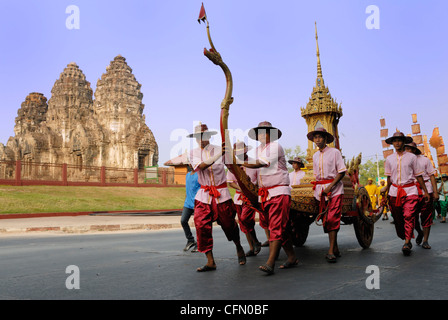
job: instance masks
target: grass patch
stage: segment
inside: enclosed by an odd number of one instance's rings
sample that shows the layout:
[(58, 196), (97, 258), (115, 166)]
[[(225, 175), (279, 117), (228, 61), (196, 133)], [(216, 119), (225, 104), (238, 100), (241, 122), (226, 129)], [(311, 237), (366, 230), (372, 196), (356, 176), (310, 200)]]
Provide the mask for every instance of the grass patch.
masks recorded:
[(35, 213), (109, 211), (138, 210), (159, 210), (182, 209), (185, 198), (185, 188), (161, 188), (105, 187), (37, 186), (0, 186), (0, 214), (23, 213)]

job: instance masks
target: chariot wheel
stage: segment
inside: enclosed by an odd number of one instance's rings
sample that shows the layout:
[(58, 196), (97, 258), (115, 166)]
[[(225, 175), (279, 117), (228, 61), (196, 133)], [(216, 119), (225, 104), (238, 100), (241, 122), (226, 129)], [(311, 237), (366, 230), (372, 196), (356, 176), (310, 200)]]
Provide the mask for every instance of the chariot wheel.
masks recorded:
[(309, 229), (311, 222), (305, 217), (304, 213), (299, 212), (295, 210), (290, 210), (290, 218), (289, 222), (291, 231), (291, 235), (292, 241), (294, 246), (298, 247), (302, 247), (305, 243), (307, 239), (309, 233)]
[(354, 218), (353, 225), (357, 240), (361, 247), (365, 249), (369, 248), (373, 239), (374, 229), (374, 225), (376, 218), (373, 212), (372, 206), (369, 195), (367, 191), (364, 187), (360, 187), (357, 193), (355, 205), (356, 206), (355, 210), (358, 212), (358, 216)]

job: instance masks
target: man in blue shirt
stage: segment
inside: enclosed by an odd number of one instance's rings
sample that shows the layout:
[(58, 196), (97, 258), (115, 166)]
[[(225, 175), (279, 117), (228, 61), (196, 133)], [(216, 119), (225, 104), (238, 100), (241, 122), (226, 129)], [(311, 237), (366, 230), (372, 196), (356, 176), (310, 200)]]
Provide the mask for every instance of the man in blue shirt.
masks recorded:
[(185, 235), (187, 239), (187, 243), (183, 251), (187, 251), (193, 247), (192, 253), (197, 251), (197, 244), (192, 233), (189, 225), (189, 221), (190, 217), (194, 214), (194, 207), (195, 197), (197, 192), (201, 186), (198, 182), (198, 176), (197, 172), (192, 171), (192, 169), (189, 165), (188, 172), (186, 176), (186, 196), (182, 213), (181, 218), (181, 224), (183, 228)]

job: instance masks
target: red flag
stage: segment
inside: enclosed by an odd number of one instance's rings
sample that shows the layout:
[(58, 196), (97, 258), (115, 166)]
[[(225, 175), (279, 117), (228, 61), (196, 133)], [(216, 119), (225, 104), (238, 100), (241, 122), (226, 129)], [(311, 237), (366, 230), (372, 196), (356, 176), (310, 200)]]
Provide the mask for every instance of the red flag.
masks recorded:
[(206, 14), (205, 9), (203, 3), (202, 4), (198, 20), (198, 23), (201, 23), (201, 20), (205, 22), (206, 18)]

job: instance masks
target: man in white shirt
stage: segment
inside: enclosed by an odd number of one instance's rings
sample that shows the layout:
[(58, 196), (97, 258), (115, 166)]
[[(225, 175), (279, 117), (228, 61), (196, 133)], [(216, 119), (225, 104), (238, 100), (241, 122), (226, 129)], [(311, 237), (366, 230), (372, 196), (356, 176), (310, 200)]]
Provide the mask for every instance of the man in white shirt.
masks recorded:
[(282, 246), (288, 258), (286, 262), (279, 267), (282, 269), (290, 268), (297, 265), (298, 261), (287, 229), (288, 225), (291, 200), (291, 192), (289, 184), (289, 177), (283, 148), (277, 141), (282, 135), (281, 131), (273, 126), (270, 122), (265, 121), (260, 123), (257, 127), (251, 129), (248, 134), (250, 138), (258, 141), (261, 143), (257, 150), (256, 160), (249, 163), (244, 161), (242, 165), (248, 168), (259, 168), (258, 177), (259, 201), (263, 210), (260, 214), (260, 225), (265, 225), (269, 230), (270, 253), (266, 264), (260, 266), (258, 269), (270, 275), (274, 273), (275, 261)]
[[(405, 144), (405, 151), (413, 153), (417, 156), (417, 162), (423, 170), (422, 177), (424, 181), (431, 200), (425, 202), (423, 198), (419, 199), (419, 212), (417, 212), (417, 218), (415, 224), (415, 228), (419, 234), (416, 239), (416, 243), (418, 244), (422, 243), (422, 248), (426, 249), (430, 249), (431, 247), (428, 242), (431, 227), (433, 218), (434, 206), (434, 201), (438, 201), (439, 196), (438, 195), (437, 187), (435, 178), (436, 172), (430, 160), (421, 153), (415, 142)], [(418, 218), (420, 216), (422, 230), (421, 232), (419, 219)], [(418, 182), (416, 184), (419, 189)]]
[(395, 152), (387, 157), (385, 163), (385, 174), (387, 177), (387, 185), (381, 189), (381, 192), (387, 192), (396, 231), (398, 237), (405, 241), (402, 251), (405, 256), (410, 256), (412, 247), (411, 239), (414, 238), (415, 218), (417, 212), (419, 199), (419, 191), (414, 180), (417, 179), (426, 202), (430, 200), (430, 198), (423, 180), (422, 176), (424, 169), (418, 164), (416, 156), (412, 153), (406, 152), (404, 144), (412, 142), (412, 138), (406, 136), (401, 132), (395, 132), (392, 136), (386, 139), (385, 142), (393, 145)]
[(328, 234), (329, 238), (329, 249), (325, 259), (329, 262), (336, 262), (336, 258), (341, 256), (338, 246), (337, 239), (337, 234), (340, 228), (340, 224), (342, 212), (342, 204), (344, 193), (344, 188), (342, 180), (347, 170), (340, 151), (338, 149), (329, 147), (326, 145), (334, 141), (334, 137), (323, 128), (319, 128), (308, 133), (307, 138), (315, 143), (319, 150), (313, 154), (313, 171), (316, 181), (311, 181), (314, 186), (314, 196), (319, 201), (321, 209), (326, 206), (326, 212), (323, 218), (323, 226), (324, 232)]
[[(255, 219), (256, 211), (250, 203), (250, 202), (242, 192), (237, 179), (233, 173), (229, 170), (227, 173), (227, 180), (229, 187), (234, 188), (236, 191), (234, 197), (234, 202), (237, 212), (240, 229), (246, 236), (250, 249), (246, 254), (247, 257), (251, 256), (255, 256), (261, 251), (261, 244), (258, 240), (255, 229)], [(244, 161), (250, 161), (247, 153), (251, 148), (250, 146), (246, 146), (244, 142), (238, 142), (234, 144), (234, 152), (235, 156)], [(253, 169), (242, 167), (242, 169), (247, 175), (252, 183), (256, 186), (258, 177), (258, 169)]]
[(301, 181), (301, 180), (305, 175), (305, 171), (300, 170), (305, 167), (303, 161), (300, 157), (296, 157), (292, 160), (287, 161), (292, 165), (292, 166), (294, 170), (293, 171), (289, 173), (290, 183), (291, 187), (295, 185), (300, 185)]
[(189, 160), (194, 171), (198, 173), (198, 181), (201, 186), (196, 195), (195, 200), (194, 219), (197, 236), (198, 251), (205, 253), (207, 260), (207, 264), (197, 269), (198, 272), (212, 271), (216, 269), (216, 265), (213, 255), (213, 239), (212, 235), (213, 223), (216, 221), (221, 227), (229, 241), (233, 241), (236, 247), (239, 264), (243, 266), (246, 262), (245, 254), (240, 242), (239, 228), (235, 219), (236, 213), (235, 207), (228, 189), (224, 162), (223, 159), (225, 149), (218, 146), (209, 144), (209, 138), (217, 132), (207, 130), (207, 125), (201, 124), (195, 127), (195, 132), (187, 137), (191, 138), (195, 138), (199, 146), (191, 151)]

